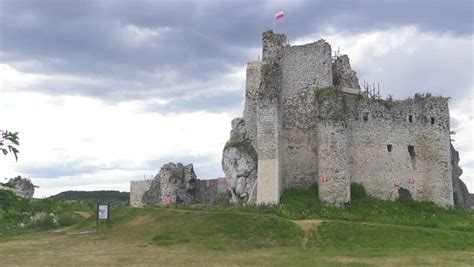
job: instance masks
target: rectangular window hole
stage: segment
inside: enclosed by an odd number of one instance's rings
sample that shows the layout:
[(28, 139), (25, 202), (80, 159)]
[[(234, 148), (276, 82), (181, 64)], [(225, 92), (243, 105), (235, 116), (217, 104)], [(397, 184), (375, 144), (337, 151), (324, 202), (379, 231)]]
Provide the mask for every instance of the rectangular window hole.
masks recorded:
[(413, 145), (409, 145), (408, 148), (408, 150), (410, 157), (414, 158), (415, 156), (415, 147)]
[(392, 151), (392, 145), (391, 144), (387, 144), (387, 151), (390, 152)]
[(363, 121), (368, 121), (369, 117), (369, 113), (367, 112), (363, 112)]
[(413, 121), (413, 115), (409, 115), (408, 118), (408, 120), (411, 124)]
[(435, 118), (433, 117), (431, 117), (431, 123), (433, 126), (435, 122)]

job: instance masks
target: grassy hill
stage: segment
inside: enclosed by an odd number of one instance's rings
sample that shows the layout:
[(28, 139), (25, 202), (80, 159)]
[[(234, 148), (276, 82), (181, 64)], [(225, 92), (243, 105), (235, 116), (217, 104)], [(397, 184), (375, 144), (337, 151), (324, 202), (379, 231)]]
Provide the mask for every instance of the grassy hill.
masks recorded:
[(128, 205), (130, 196), (129, 192), (112, 191), (112, 190), (107, 191), (103, 190), (104, 191), (66, 191), (50, 197), (50, 198), (54, 199), (70, 201), (79, 201), (99, 203), (110, 203), (111, 205), (118, 206)]
[(304, 190), (289, 190), (284, 193), (281, 205), (271, 206), (233, 208), (225, 207), (210, 209), (197, 206), (153, 207), (138, 209), (123, 207), (113, 209), (111, 213), (111, 227), (101, 224), (99, 232), (95, 232), (95, 219), (90, 217), (68, 228), (50, 231), (39, 231), (0, 241), (0, 265), (70, 265), (72, 258), (75, 265), (146, 266), (193, 266), (339, 266), (343, 265), (358, 266), (382, 265), (389, 266), (429, 265), (440, 266), (471, 266), (474, 260), (474, 214), (470, 211), (457, 209), (447, 210), (439, 208), (430, 203), (422, 203), (411, 201), (401, 201), (393, 202), (374, 199), (366, 195), (362, 188), (355, 185), (352, 189), (354, 197), (352, 204), (343, 209), (339, 209), (324, 205), (315, 199), (315, 188)]

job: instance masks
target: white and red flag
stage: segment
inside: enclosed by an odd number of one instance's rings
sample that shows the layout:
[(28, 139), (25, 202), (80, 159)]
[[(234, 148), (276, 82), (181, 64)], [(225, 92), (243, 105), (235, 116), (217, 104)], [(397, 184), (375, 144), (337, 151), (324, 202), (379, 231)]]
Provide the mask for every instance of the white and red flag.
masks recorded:
[(284, 11), (281, 11), (276, 14), (275, 15), (273, 22), (273, 31), (275, 32), (276, 21), (284, 17), (285, 15)]
[(284, 11), (281, 11), (276, 14), (275, 15), (275, 20), (278, 20), (284, 17), (285, 14)]

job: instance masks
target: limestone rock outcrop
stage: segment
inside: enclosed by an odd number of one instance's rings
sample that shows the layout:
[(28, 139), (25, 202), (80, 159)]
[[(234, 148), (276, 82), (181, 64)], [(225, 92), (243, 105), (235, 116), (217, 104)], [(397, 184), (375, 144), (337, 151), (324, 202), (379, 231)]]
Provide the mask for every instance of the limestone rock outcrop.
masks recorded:
[(0, 184), (4, 189), (11, 190), (16, 194), (21, 197), (30, 199), (33, 197), (35, 189), (35, 185), (33, 185), (30, 179), (26, 178), (22, 178), (21, 176), (16, 176), (18, 177), (12, 178), (6, 183), (2, 184)]
[(457, 199), (455, 199), (457, 205), (464, 208), (470, 208), (472, 204), (470, 195), (466, 185), (464, 183), (460, 178), (463, 172), (463, 171), (458, 164), (460, 160), (459, 153), (455, 149), (451, 143), (450, 150), (451, 148), (451, 164), (452, 174), (453, 192)]
[(148, 205), (190, 204), (195, 202), (198, 194), (198, 181), (192, 164), (184, 166), (180, 163), (169, 163), (162, 166), (159, 173), (155, 177), (151, 183), (150, 188), (144, 193), (142, 198), (143, 204)]
[(334, 85), (339, 88), (344, 89), (354, 89), (361, 90), (359, 83), (356, 73), (351, 67), (347, 54), (342, 56), (338, 57), (332, 65), (333, 69), (333, 77)]
[(252, 196), (256, 194), (257, 164), (257, 154), (246, 134), (245, 121), (241, 118), (235, 118), (232, 122), (232, 127), (230, 139), (226, 144), (223, 151), (222, 165), (226, 178), (228, 187), (232, 197), (232, 202), (237, 203), (247, 203)]

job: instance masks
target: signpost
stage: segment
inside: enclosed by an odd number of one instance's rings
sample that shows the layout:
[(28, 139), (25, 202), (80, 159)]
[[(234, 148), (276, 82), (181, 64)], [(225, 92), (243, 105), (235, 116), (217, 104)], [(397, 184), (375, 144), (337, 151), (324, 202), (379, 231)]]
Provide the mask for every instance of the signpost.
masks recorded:
[(96, 220), (97, 218), (96, 225), (98, 231), (99, 229), (99, 224), (100, 220), (107, 220), (107, 225), (109, 228), (110, 224), (110, 205), (108, 204), (105, 205), (101, 204), (97, 204), (97, 209)]

